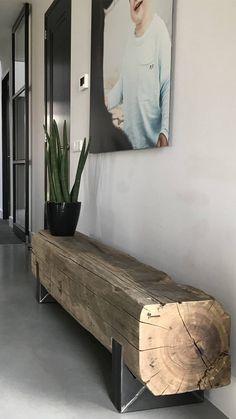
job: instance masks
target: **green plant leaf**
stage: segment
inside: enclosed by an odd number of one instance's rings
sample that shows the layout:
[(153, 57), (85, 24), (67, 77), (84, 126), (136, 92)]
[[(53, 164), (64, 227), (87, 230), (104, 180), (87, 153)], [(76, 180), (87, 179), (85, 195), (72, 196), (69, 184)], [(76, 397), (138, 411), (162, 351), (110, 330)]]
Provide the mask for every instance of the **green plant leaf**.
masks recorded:
[(61, 142), (58, 127), (56, 122), (54, 119), (51, 127), (50, 136), (48, 133), (45, 126), (44, 127), (47, 142), (46, 153), (46, 160), (49, 180), (50, 188), (50, 199), (54, 202), (77, 202), (80, 188), (81, 178), (88, 155), (90, 144), (90, 139), (87, 146), (86, 137), (84, 140), (78, 163), (75, 179), (71, 192), (69, 192), (69, 172), (68, 168), (69, 164), (69, 151), (70, 147), (68, 141), (67, 128), (66, 121), (64, 121), (63, 128), (63, 142)]
[(46, 149), (46, 157), (48, 173), (49, 181), (49, 187), (50, 187), (49, 191), (50, 197), (50, 201), (55, 202), (56, 200), (55, 192), (54, 187), (53, 178), (51, 168), (50, 150), (48, 146), (48, 149)]
[(66, 120), (64, 121), (63, 130), (63, 144), (64, 162), (64, 168), (65, 184), (68, 191), (69, 191), (69, 153), (70, 147), (68, 142), (67, 127)]
[(56, 137), (57, 135), (55, 131), (55, 124), (53, 124), (51, 131), (51, 135), (49, 135), (46, 131), (46, 135), (49, 146), (49, 155), (50, 159), (48, 164), (50, 164), (48, 172), (51, 171), (51, 176), (53, 181), (55, 202), (64, 202), (61, 186), (59, 171), (59, 165), (60, 167), (59, 159), (57, 151), (57, 139)]
[(60, 139), (60, 136), (57, 123), (55, 119), (53, 121), (52, 128), (54, 137), (55, 135), (56, 145), (56, 150), (58, 158), (58, 167), (60, 171), (60, 167), (62, 155), (62, 147)]
[(62, 190), (65, 202), (70, 202), (70, 196), (67, 182), (68, 182), (65, 174), (66, 172), (66, 163), (68, 151), (63, 149), (63, 151), (61, 161), (61, 169), (60, 167), (61, 174), (60, 172)]
[(84, 168), (88, 155), (90, 144), (90, 139), (86, 148), (86, 138), (84, 138), (83, 144), (79, 160), (78, 164), (77, 169), (75, 180), (73, 187), (71, 191), (71, 202), (77, 202), (80, 188), (81, 178)]

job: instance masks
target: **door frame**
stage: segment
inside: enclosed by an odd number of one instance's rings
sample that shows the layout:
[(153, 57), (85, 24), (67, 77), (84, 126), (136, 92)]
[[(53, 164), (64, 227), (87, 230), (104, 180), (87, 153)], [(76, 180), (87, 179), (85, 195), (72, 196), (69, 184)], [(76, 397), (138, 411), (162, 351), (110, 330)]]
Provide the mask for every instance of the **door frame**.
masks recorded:
[(9, 110), (10, 112), (10, 91), (9, 80), (10, 82), (9, 71), (5, 76), (2, 81), (2, 183), (3, 215), (3, 219), (9, 219), (10, 213), (10, 115)]
[[(51, 127), (53, 116), (53, 103), (52, 99), (53, 95), (53, 77), (50, 70), (50, 62), (53, 52), (50, 46), (50, 42), (52, 41), (51, 36), (49, 32), (49, 26), (48, 21), (51, 14), (58, 5), (60, 3), (65, 3), (68, 7), (66, 12), (68, 15), (71, 22), (72, 10), (72, 0), (54, 0), (47, 10), (44, 17), (44, 78), (45, 82), (44, 87), (44, 102), (45, 120), (44, 124), (47, 130)], [(45, 135), (44, 164), (44, 198), (46, 203), (48, 199), (48, 184), (47, 165), (46, 160), (47, 144), (46, 137)], [(71, 62), (71, 24), (70, 22), (70, 64)], [(46, 212), (44, 214), (44, 228), (48, 227), (47, 225)], [(71, 63), (70, 66), (71, 69)]]
[[(24, 241), (28, 241), (29, 233), (29, 142), (30, 138), (29, 133), (29, 23), (30, 7), (29, 3), (25, 3), (12, 29), (12, 118), (13, 152), (12, 168), (13, 178), (13, 230), (20, 239)], [(14, 160), (14, 148), (16, 137), (14, 126), (15, 106), (15, 99), (24, 92), (25, 94), (25, 118), (24, 122), (25, 142), (25, 160)], [(15, 33), (24, 17), (25, 21), (25, 32), (24, 36), (25, 46), (25, 85), (17, 92), (14, 91), (15, 85)], [(17, 165), (25, 165), (25, 228), (16, 223), (16, 187), (15, 174)]]

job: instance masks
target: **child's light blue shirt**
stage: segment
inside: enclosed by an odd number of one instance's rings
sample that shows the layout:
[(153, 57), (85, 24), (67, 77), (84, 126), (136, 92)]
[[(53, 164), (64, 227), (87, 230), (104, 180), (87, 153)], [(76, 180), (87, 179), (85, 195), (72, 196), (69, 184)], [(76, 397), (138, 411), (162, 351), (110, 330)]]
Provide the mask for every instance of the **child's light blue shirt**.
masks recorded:
[(108, 108), (109, 110), (123, 103), (124, 117), (124, 130), (129, 138), (134, 149), (153, 147), (157, 144), (159, 134), (163, 133), (168, 139), (169, 123), (170, 82), (171, 56), (171, 43), (169, 34), (165, 24), (159, 16), (155, 15), (149, 27), (143, 36), (137, 38), (134, 33), (132, 37), (128, 42), (124, 57), (121, 74), (117, 83), (108, 94)]

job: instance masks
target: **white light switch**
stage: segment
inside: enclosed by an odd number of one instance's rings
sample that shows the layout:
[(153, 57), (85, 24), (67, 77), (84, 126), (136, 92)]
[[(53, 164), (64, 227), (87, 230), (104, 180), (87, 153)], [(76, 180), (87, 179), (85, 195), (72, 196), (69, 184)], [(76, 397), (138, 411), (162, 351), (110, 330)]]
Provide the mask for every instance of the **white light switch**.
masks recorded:
[(73, 144), (73, 152), (79, 152), (80, 150), (80, 141), (78, 140), (76, 141), (74, 141)]
[(80, 152), (82, 150), (83, 142), (82, 140), (77, 140), (73, 142), (73, 152)]
[(79, 84), (79, 89), (82, 90), (88, 89), (89, 85), (89, 75), (86, 73), (80, 77)]

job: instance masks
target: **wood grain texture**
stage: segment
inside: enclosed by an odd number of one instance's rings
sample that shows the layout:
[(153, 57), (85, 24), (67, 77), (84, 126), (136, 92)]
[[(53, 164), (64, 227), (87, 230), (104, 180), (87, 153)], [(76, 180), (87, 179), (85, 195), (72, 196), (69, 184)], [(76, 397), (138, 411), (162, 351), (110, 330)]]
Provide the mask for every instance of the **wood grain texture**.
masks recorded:
[(205, 293), (192, 287), (177, 284), (166, 274), (142, 263), (124, 253), (115, 250), (81, 234), (76, 234), (74, 238), (52, 236), (45, 230), (33, 236), (32, 270), (55, 299), (82, 325), (98, 339), (110, 351), (113, 338), (123, 345), (126, 364), (138, 379), (144, 383), (154, 395), (166, 395), (213, 388), (230, 384), (230, 359), (229, 352), (230, 318), (219, 302)]

